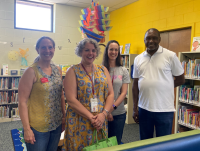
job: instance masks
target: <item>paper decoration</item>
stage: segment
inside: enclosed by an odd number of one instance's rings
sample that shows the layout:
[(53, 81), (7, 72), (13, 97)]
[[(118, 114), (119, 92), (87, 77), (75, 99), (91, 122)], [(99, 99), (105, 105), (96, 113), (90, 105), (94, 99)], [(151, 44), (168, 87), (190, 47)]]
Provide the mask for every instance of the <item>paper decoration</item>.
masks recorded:
[(125, 45), (124, 55), (125, 54), (129, 54), (130, 48), (130, 44), (131, 43)]
[(19, 55), (19, 53), (18, 52), (13, 50), (14, 51), (9, 51), (8, 54), (8, 59), (12, 61), (16, 61), (18, 59)]
[[(82, 9), (81, 11), (83, 15), (80, 15), (80, 18), (79, 23), (81, 27), (78, 28), (80, 32), (81, 33), (83, 38), (86, 37), (94, 39), (98, 42), (102, 41), (101, 42), (101, 43), (105, 42), (105, 38), (104, 31), (108, 31), (113, 27), (109, 26), (110, 22), (109, 17), (111, 16), (107, 13), (109, 9), (109, 7), (104, 7), (103, 5), (99, 5), (99, 3), (94, 3), (93, 0), (89, 8)], [(96, 30), (101, 33), (96, 33), (92, 30), (96, 29)]]
[(3, 71), (3, 75), (8, 75), (8, 64), (2, 64)]
[(193, 37), (192, 50), (193, 51), (200, 51), (200, 37)]
[(28, 66), (27, 60), (27, 56), (29, 56), (25, 54), (29, 51), (29, 48), (28, 48), (25, 50), (24, 50), (20, 48), (19, 47), (20, 53), (21, 58), (22, 56), (21, 61), (21, 66)]

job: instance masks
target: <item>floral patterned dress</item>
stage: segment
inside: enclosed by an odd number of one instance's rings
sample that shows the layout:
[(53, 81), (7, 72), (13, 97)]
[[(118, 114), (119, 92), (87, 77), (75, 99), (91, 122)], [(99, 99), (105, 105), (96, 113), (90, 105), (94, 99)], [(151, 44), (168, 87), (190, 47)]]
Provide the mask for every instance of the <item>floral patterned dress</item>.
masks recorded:
[[(92, 144), (92, 136), (94, 129), (94, 128), (89, 120), (83, 117), (78, 114), (69, 106), (66, 113), (66, 122), (65, 133), (63, 151), (67, 150), (68, 151), (80, 151), (85, 147)], [(82, 105), (90, 111), (91, 111), (91, 107), (90, 100), (93, 96), (92, 91), (92, 83), (89, 77), (86, 73), (82, 68), (81, 69), (79, 64), (72, 67), (75, 72), (77, 81), (77, 93), (78, 99)], [(94, 78), (94, 92), (98, 99), (98, 112), (93, 113), (93, 115), (95, 115), (103, 111), (105, 103), (108, 93), (108, 85), (106, 76), (104, 71), (104, 67), (99, 65), (95, 65)], [(105, 131), (107, 134), (107, 118), (102, 126)], [(101, 133), (99, 131), (98, 135), (98, 139), (101, 139), (102, 137)], [(89, 73), (90, 76), (92, 76), (92, 73)]]

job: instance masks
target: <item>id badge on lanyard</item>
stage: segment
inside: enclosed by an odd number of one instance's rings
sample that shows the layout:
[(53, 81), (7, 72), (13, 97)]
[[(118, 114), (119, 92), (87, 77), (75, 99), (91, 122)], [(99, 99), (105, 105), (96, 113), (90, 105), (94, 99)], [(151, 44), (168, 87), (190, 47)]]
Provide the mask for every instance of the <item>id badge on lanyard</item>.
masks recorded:
[(90, 99), (91, 107), (91, 112), (98, 112), (98, 99), (96, 98), (92, 98)]
[(89, 77), (92, 83), (92, 90), (93, 98), (90, 99), (91, 107), (91, 112), (98, 112), (98, 100), (96, 96), (95, 98), (94, 89), (94, 71), (92, 67), (93, 75), (91, 79), (91, 77), (86, 70), (82, 63), (81, 64), (84, 70)]

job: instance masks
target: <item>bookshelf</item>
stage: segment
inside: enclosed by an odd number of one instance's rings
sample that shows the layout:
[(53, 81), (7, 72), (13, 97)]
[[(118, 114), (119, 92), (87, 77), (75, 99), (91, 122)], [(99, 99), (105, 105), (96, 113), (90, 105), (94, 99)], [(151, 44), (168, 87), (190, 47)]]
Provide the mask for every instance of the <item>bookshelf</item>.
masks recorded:
[(176, 88), (176, 102), (175, 123), (175, 127), (174, 131), (176, 134), (179, 130), (180, 126), (191, 129), (200, 129), (200, 63), (195, 59), (200, 59), (200, 52), (179, 52), (179, 59), (184, 69), (185, 79), (185, 84), (180, 86)]
[(128, 72), (129, 70), (130, 79), (131, 83), (128, 85), (128, 89), (127, 94), (125, 99), (127, 100), (124, 101), (126, 105), (127, 102), (127, 111), (126, 124), (130, 124), (135, 123), (135, 122), (132, 117), (133, 111), (133, 104), (132, 91), (133, 79), (131, 77), (131, 65), (135, 64), (134, 63), (134, 60), (137, 55), (138, 54), (121, 54), (122, 65), (127, 68)]
[(22, 76), (16, 75), (5, 75), (7, 76), (0, 75), (0, 123), (4, 122), (8, 122), (13, 121), (19, 118), (18, 105), (18, 87), (19, 81), (21, 77)]

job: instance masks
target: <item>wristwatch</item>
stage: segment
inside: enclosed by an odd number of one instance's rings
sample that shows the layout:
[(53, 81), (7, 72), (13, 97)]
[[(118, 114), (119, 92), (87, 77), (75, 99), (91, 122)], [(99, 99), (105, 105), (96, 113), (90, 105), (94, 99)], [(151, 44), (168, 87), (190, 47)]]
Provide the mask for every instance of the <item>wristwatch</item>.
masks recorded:
[(118, 109), (116, 108), (118, 107), (113, 104), (113, 105), (114, 110)]

